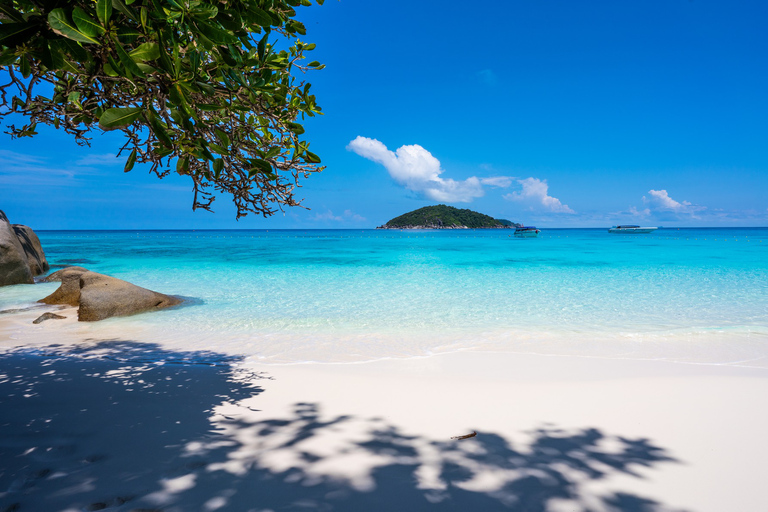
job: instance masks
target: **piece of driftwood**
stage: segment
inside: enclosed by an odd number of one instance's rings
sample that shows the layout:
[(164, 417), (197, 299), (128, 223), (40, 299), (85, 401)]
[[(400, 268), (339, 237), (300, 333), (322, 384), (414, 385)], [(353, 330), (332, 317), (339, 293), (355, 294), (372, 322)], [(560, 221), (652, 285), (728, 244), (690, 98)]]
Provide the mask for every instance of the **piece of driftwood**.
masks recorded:
[(461, 440), (471, 438), (476, 436), (477, 434), (476, 430), (471, 433), (466, 435), (456, 436), (451, 437), (452, 440)]

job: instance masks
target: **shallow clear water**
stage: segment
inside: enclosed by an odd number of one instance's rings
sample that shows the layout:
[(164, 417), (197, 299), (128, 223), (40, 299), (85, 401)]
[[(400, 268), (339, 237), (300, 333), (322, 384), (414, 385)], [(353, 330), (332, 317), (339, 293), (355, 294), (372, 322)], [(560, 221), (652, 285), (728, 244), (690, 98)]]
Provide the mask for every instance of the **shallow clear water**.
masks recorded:
[[(76, 264), (162, 292), (201, 299), (190, 306), (91, 324), (63, 327), (61, 333), (94, 339), (129, 339), (242, 354), (265, 362), (352, 361), (425, 355), (437, 352), (470, 349), (580, 354), (595, 356), (674, 359), (680, 361), (768, 366), (768, 228), (660, 230), (649, 235), (614, 235), (603, 229), (548, 229), (538, 239), (515, 239), (508, 230), (379, 231), (227, 231), (39, 232), (49, 263), (56, 265)], [(56, 283), (0, 288), (0, 310), (22, 307), (56, 289)], [(27, 335), (18, 331), (12, 338), (23, 342)]]

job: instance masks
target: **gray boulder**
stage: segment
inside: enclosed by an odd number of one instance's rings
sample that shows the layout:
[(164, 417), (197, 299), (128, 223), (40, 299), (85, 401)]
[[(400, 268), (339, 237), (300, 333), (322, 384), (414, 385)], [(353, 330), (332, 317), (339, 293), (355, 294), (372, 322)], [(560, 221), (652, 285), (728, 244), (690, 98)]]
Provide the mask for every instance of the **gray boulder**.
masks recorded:
[(125, 316), (169, 307), (181, 304), (182, 300), (177, 298), (152, 291), (119, 279), (94, 272), (86, 272), (80, 276), (80, 308), (77, 313), (77, 318), (82, 322), (93, 322), (114, 316)]
[(75, 306), (80, 305), (80, 276), (90, 271), (82, 267), (68, 267), (52, 274), (43, 280), (47, 282), (60, 281), (62, 285), (48, 296), (38, 301), (38, 302), (52, 305), (57, 304)]
[(88, 272), (89, 270), (83, 267), (77, 266), (69, 266), (57, 271), (52, 273), (39, 281), (42, 282), (61, 282), (63, 276), (70, 273), (74, 271), (78, 271), (81, 273)]
[(24, 225), (14, 224), (12, 227), (21, 245), (28, 265), (33, 276), (39, 275), (49, 270), (49, 265), (47, 261), (39, 239), (32, 229)]
[(98, 321), (114, 316), (125, 316), (148, 311), (161, 309), (182, 303), (181, 299), (152, 291), (113, 277), (93, 272), (81, 267), (63, 268), (44, 279), (49, 282), (60, 281), (62, 285), (50, 295), (38, 301), (47, 304), (78, 306), (78, 321)]
[(28, 264), (24, 249), (15, 232), (4, 213), (0, 209), (0, 286), (19, 284), (30, 284), (34, 283), (33, 276)]
[(80, 275), (80, 305), (78, 313), (78, 321), (96, 321), (115, 316), (125, 316), (147, 311), (156, 310), (180, 304), (182, 300), (178, 298), (158, 293), (132, 284), (116, 278), (92, 272), (87, 272)]

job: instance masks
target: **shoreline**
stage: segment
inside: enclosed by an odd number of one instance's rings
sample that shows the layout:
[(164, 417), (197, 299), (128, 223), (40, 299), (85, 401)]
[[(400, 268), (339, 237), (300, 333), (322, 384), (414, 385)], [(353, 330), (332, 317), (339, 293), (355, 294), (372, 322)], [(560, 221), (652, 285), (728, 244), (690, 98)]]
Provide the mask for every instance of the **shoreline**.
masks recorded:
[[(570, 333), (528, 331), (502, 332), (489, 331), (467, 342), (463, 332), (440, 333), (441, 344), (431, 346), (424, 344), (425, 333), (411, 333), (406, 337), (390, 333), (375, 334), (360, 330), (345, 332), (316, 332), (292, 331), (270, 333), (262, 331), (247, 334), (234, 330), (218, 333), (206, 331), (201, 333), (172, 330), (159, 321), (166, 312), (154, 312), (149, 323), (141, 322), (142, 315), (114, 318), (99, 322), (77, 322), (77, 307), (24, 303), (24, 308), (0, 315), (0, 353), (9, 348), (39, 347), (56, 338), (60, 344), (73, 346), (83, 343), (96, 343), (107, 340), (131, 340), (158, 344), (172, 350), (197, 350), (210, 346), (206, 340), (215, 335), (226, 341), (222, 344), (215, 344), (216, 349), (231, 355), (244, 356), (255, 363), (270, 366), (361, 364), (383, 361), (406, 361), (450, 354), (481, 353), (583, 358), (602, 360), (660, 362), (684, 365), (723, 367), (768, 370), (768, 359), (764, 347), (768, 340), (768, 335), (759, 325), (753, 330), (749, 327), (718, 332), (702, 328), (675, 332), (649, 332), (629, 335), (609, 332), (579, 333), (579, 338), (573, 340)], [(369, 351), (341, 354), (338, 350), (329, 354), (322, 352), (327, 345), (343, 343), (344, 347), (353, 347), (357, 340), (377, 340), (366, 347)], [(49, 312), (66, 317), (32, 324), (37, 317)], [(382, 351), (391, 345), (403, 347), (400, 352)], [(275, 347), (287, 347), (291, 352), (282, 352)], [(261, 352), (260, 343), (272, 351)], [(317, 349), (305, 339), (310, 335)], [(47, 287), (54, 288), (57, 283), (47, 283)], [(291, 347), (293, 338), (299, 341)]]

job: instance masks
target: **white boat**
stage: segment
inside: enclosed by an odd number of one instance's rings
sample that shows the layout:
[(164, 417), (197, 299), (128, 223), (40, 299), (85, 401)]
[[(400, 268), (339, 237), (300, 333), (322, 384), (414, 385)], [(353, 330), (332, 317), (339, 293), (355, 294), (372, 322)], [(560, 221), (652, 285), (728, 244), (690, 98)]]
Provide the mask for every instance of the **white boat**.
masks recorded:
[(521, 237), (525, 238), (534, 237), (538, 237), (540, 230), (533, 226), (522, 226), (516, 228), (514, 234), (515, 237)]
[(614, 226), (608, 229), (609, 234), (610, 233), (641, 234), (650, 233), (659, 228), (655, 227), (642, 227), (635, 225), (617, 225), (619, 226)]

